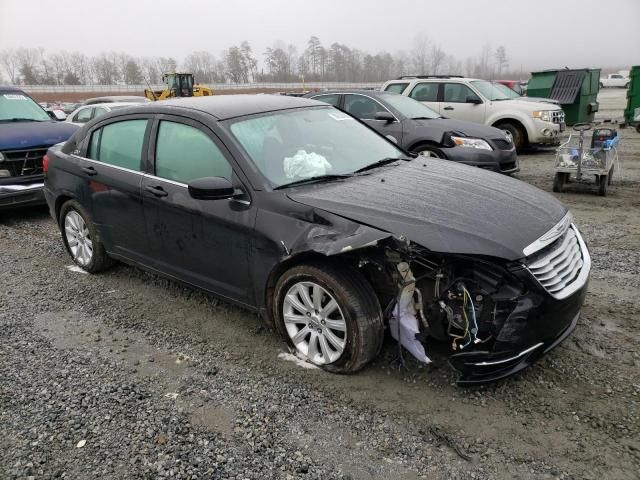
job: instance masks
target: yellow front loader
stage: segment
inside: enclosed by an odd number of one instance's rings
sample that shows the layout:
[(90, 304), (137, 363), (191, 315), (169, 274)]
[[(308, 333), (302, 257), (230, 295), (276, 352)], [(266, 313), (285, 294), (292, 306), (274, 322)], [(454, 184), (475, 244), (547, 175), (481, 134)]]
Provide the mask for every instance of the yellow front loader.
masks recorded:
[(189, 73), (167, 73), (162, 75), (163, 83), (167, 84), (167, 88), (160, 90), (145, 89), (144, 93), (146, 98), (153, 101), (178, 97), (209, 96), (213, 95), (212, 89), (198, 84), (194, 84), (193, 74)]

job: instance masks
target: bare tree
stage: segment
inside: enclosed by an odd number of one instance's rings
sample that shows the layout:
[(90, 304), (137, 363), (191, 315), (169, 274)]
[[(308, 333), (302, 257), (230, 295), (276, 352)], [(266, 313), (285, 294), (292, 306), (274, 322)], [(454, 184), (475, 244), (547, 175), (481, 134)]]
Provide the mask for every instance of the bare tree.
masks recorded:
[(10, 83), (15, 84), (19, 83), (19, 64), (18, 57), (14, 49), (6, 49), (1, 51), (0, 52), (0, 63), (7, 73), (8, 74)]
[(428, 38), (425, 34), (419, 34), (414, 37), (413, 46), (411, 53), (411, 62), (416, 74), (426, 74), (428, 73), (430, 57), (429, 56), (429, 48), (430, 42)]
[(431, 69), (430, 73), (435, 75), (439, 73), (440, 68), (446, 58), (446, 54), (439, 45), (433, 44), (431, 50)]
[(483, 78), (490, 78), (492, 75), (490, 62), (491, 54), (491, 45), (487, 42), (482, 47), (480, 55), (478, 65), (477, 63), (480, 74)]
[(505, 46), (500, 45), (496, 50), (494, 54), (494, 58), (495, 58), (498, 71), (498, 75), (501, 75), (503, 68), (508, 67), (508, 63)]

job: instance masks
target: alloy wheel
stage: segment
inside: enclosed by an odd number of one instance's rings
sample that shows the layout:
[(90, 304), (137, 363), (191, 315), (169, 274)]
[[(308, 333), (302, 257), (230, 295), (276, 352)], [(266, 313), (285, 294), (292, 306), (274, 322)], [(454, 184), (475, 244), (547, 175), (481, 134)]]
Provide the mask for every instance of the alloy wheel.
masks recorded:
[(431, 150), (423, 150), (418, 152), (418, 155), (431, 158), (441, 158), (437, 153)]
[(87, 225), (81, 215), (76, 210), (71, 210), (65, 215), (64, 226), (65, 236), (73, 259), (81, 266), (87, 266), (91, 261), (93, 254), (93, 245)]
[(314, 282), (304, 281), (293, 284), (287, 292), (283, 304), (283, 320), (288, 335), (298, 351), (313, 363), (320, 365), (329, 364), (338, 360), (344, 351), (347, 339), (347, 325), (343, 314), (335, 298), (322, 287)]

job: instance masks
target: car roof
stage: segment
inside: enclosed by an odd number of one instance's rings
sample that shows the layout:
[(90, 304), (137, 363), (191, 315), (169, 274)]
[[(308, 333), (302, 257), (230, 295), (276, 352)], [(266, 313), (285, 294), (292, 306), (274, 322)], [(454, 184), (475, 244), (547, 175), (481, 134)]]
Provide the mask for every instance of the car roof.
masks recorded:
[(249, 115), (288, 109), (320, 106), (327, 107), (326, 103), (304, 98), (280, 95), (262, 94), (240, 94), (238, 95), (219, 95), (200, 97), (176, 98), (154, 102), (143, 105), (138, 104), (134, 109), (140, 112), (153, 107), (170, 110), (176, 107), (201, 111), (209, 114), (220, 120)]
[(104, 103), (124, 102), (128, 101), (134, 103), (148, 103), (149, 101), (146, 97), (130, 95), (130, 96), (125, 95), (121, 96), (105, 96), (88, 98), (83, 102), (85, 105), (91, 103), (89, 104)]
[(140, 102), (132, 102), (118, 101), (116, 102), (94, 103), (87, 105), (83, 105), (78, 108), (79, 109), (83, 108), (82, 109), (94, 107), (101, 107), (112, 108), (118, 106), (134, 106), (140, 105)]
[(18, 92), (25, 93), (24, 91), (19, 88), (15, 86), (9, 85), (0, 85), (0, 93), (5, 92)]

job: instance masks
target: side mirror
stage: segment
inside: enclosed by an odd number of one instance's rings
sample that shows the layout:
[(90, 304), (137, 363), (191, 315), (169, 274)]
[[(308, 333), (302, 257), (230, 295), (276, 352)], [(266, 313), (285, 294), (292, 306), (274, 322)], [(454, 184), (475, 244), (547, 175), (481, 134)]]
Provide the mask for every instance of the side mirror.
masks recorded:
[(476, 104), (481, 104), (482, 102), (478, 97), (472, 96), (467, 96), (466, 99), (466, 103)]
[(233, 197), (234, 193), (234, 189), (230, 181), (222, 177), (205, 177), (193, 180), (188, 185), (188, 190), (191, 197), (195, 199), (204, 200), (212, 200), (227, 199)]
[(375, 115), (375, 120), (385, 121), (385, 122), (389, 123), (395, 121), (395, 117), (389, 112), (384, 111), (382, 112), (377, 112)]
[(62, 121), (66, 120), (67, 116), (62, 110), (57, 109), (53, 109), (48, 111), (47, 112), (51, 118), (58, 121)]

